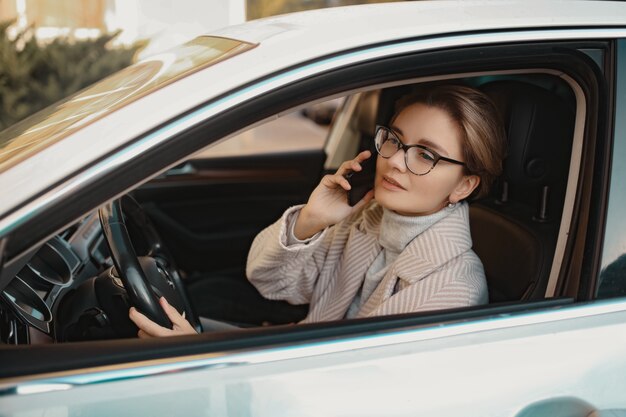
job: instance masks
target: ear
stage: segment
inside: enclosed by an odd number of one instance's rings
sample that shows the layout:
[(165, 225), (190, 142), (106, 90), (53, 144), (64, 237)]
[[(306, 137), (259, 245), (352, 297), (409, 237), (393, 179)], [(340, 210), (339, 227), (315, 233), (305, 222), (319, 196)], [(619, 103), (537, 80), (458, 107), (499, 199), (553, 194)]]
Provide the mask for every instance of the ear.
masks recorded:
[(457, 186), (449, 196), (449, 203), (456, 203), (468, 197), (476, 188), (480, 183), (480, 177), (476, 175), (465, 175), (461, 180)]

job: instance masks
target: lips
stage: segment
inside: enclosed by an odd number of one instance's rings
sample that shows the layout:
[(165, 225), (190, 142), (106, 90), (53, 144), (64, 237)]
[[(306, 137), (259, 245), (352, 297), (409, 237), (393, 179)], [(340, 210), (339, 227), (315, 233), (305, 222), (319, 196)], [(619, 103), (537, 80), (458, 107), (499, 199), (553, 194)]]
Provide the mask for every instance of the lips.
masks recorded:
[(383, 175), (383, 184), (389, 188), (396, 188), (404, 190), (406, 190), (406, 188), (402, 186), (402, 185), (392, 178), (386, 175)]

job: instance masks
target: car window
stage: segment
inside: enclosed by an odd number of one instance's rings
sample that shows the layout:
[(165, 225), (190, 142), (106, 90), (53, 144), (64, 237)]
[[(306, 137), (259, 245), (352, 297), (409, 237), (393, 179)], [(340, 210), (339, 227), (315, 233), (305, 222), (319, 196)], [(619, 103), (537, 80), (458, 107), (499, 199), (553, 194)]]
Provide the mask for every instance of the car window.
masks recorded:
[(196, 155), (193, 159), (199, 159), (223, 157), (292, 152), (302, 150), (318, 150), (323, 148), (330, 124), (338, 107), (342, 104), (343, 98), (339, 98), (308, 106), (302, 109), (293, 111), (238, 134), (223, 142), (206, 148)]
[(626, 40), (621, 40), (618, 44), (617, 56), (615, 118), (613, 155), (611, 181), (605, 238), (598, 295), (600, 297), (613, 297), (626, 295), (626, 219), (623, 214), (626, 203), (626, 120), (624, 116), (626, 112)]

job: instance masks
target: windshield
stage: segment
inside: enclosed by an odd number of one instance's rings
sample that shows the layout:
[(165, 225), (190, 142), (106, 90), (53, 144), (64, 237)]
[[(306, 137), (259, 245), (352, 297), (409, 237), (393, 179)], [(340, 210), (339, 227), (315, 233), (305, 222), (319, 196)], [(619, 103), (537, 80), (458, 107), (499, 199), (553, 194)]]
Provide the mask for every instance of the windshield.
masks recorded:
[(257, 45), (236, 40), (217, 37), (202, 36), (171, 50), (130, 66), (98, 82), (76, 94), (41, 111), (0, 133), (0, 173), (5, 170), (83, 127), (124, 106), (172, 82), (192, 73), (255, 47)]

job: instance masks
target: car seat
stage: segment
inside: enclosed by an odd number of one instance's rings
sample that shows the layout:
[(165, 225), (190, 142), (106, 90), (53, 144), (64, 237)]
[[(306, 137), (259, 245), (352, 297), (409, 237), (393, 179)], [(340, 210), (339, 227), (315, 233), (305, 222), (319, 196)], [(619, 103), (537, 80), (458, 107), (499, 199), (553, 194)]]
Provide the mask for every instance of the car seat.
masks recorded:
[(473, 203), (470, 207), (470, 221), (475, 251), (483, 262), (487, 278), (491, 302), (501, 302), (543, 298), (552, 266), (565, 196), (570, 161), (575, 112), (573, 97), (560, 95), (543, 87), (526, 82), (510, 80), (492, 82), (481, 86), (481, 90), (491, 97), (500, 113), (507, 133), (507, 156), (504, 162), (503, 174), (489, 197)]

